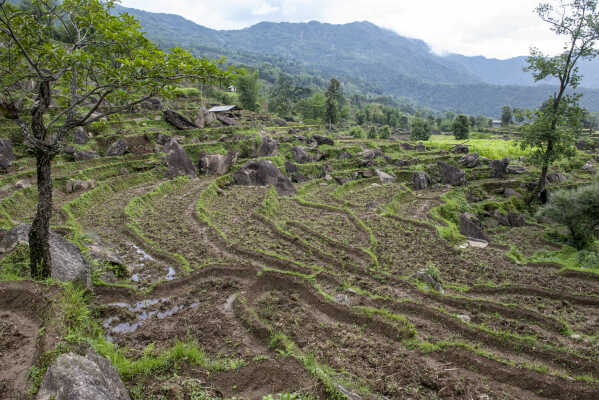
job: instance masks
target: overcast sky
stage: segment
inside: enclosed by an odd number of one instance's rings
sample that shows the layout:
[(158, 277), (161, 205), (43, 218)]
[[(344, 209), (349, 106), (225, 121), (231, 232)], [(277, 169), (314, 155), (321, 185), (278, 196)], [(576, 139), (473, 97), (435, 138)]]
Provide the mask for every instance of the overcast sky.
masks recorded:
[(452, 52), (471, 56), (482, 55), (487, 57), (506, 58), (528, 54), (531, 44), (549, 53), (558, 53), (563, 44), (533, 12), (539, 0), (362, 0), (229, 0), (225, 2), (200, 0), (122, 0), (122, 6), (142, 9), (147, 11), (179, 14), (199, 24), (215, 29), (241, 29), (262, 21), (306, 22), (311, 20), (339, 24), (365, 20), (390, 29), (402, 35), (424, 40), (438, 53)]

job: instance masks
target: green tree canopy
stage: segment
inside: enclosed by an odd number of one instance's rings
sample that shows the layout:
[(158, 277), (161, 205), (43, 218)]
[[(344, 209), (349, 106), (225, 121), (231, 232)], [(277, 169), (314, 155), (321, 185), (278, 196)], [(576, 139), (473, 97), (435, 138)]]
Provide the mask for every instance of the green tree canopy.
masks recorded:
[(239, 95), (239, 100), (243, 108), (252, 111), (259, 111), (260, 106), (258, 103), (258, 96), (260, 85), (258, 78), (258, 71), (254, 71), (253, 73), (240, 74), (236, 80), (237, 88)]
[[(51, 161), (60, 152), (64, 139), (73, 128), (90, 124), (112, 114), (119, 113), (156, 95), (169, 96), (177, 82), (194, 80), (205, 83), (222, 82), (228, 78), (232, 71), (210, 61), (193, 57), (190, 53), (177, 48), (167, 52), (159, 49), (143, 36), (139, 22), (127, 14), (110, 15), (114, 1), (86, 0), (63, 0), (54, 4), (41, 0), (33, 0), (23, 9), (0, 0), (0, 104), (29, 104), (31, 108), (31, 120), (21, 119), (22, 110), (16, 109), (13, 115), (36, 159), (37, 169), (38, 203), (37, 212), (29, 236), (32, 276), (44, 278), (49, 276), (52, 264), (49, 248), (49, 223), (52, 213), (52, 194)], [(52, 103), (62, 107), (50, 116), (49, 111)]]
[(452, 130), (455, 138), (459, 140), (467, 139), (469, 136), (469, 129), (470, 129), (468, 116), (461, 114), (456, 117), (453, 123)]
[(417, 140), (429, 140), (431, 135), (431, 125), (429, 121), (418, 117), (416, 117), (412, 124), (411, 134), (410, 135), (412, 139)]

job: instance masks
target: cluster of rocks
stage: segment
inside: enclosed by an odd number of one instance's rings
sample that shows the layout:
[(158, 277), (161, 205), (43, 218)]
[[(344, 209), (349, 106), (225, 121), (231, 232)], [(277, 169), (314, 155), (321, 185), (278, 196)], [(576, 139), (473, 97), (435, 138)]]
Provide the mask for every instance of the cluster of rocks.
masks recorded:
[(275, 187), (279, 195), (283, 196), (295, 194), (296, 190), (289, 178), (283, 174), (277, 166), (271, 160), (255, 160), (244, 163), (239, 170), (233, 173), (232, 177), (235, 184), (247, 186), (266, 186), (271, 185)]
[(0, 139), (0, 171), (6, 172), (10, 168), (11, 164), (15, 159), (11, 141), (8, 139)]

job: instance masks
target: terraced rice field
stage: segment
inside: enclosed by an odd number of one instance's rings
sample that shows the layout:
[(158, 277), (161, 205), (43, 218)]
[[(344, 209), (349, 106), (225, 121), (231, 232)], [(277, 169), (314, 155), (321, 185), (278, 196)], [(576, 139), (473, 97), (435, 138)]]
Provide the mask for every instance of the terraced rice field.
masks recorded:
[[(54, 166), (54, 228), (81, 246), (94, 268), (94, 288), (88, 302), (104, 337), (132, 361), (163, 355), (182, 342), (199, 346), (209, 363), (183, 358), (167, 369), (119, 370), (134, 399), (261, 398), (269, 394), (296, 393), (296, 398), (401, 399), (599, 399), (599, 279), (591, 272), (576, 272), (554, 263), (527, 262), (540, 250), (558, 251), (562, 245), (543, 236), (553, 227), (527, 217), (526, 226), (487, 228), (490, 245), (484, 248), (461, 246), (466, 239), (444, 234), (455, 227), (441, 209), (450, 196), (480, 187), (488, 194), (486, 202), (502, 205), (512, 201), (492, 191), (493, 186), (519, 186), (533, 174), (499, 180), (490, 178), (490, 168), (483, 166), (468, 171), (467, 188), (440, 186), (418, 191), (412, 190), (412, 172), (433, 167), (439, 158), (456, 163), (460, 156), (433, 148), (423, 152), (402, 149), (396, 140), (378, 142), (392, 160), (417, 159), (418, 168), (400, 166), (381, 157), (374, 162), (396, 177), (395, 182), (383, 185), (375, 175), (340, 184), (324, 175), (344, 176), (373, 168), (362, 164), (359, 156), (341, 162), (328, 155), (318, 162), (298, 166), (309, 180), (295, 184), (298, 194), (280, 198), (271, 187), (232, 186), (230, 176), (167, 179), (162, 152), (74, 162), (59, 158)], [(34, 297), (41, 310), (60, 288), (47, 289), (30, 282), (0, 282), (1, 337), (0, 360), (25, 348), (37, 348), (35, 357), (53, 347), (48, 332), (38, 333), (44, 317), (20, 305)], [(5, 229), (32, 220), (36, 198), (33, 161), (23, 156), (0, 181), (0, 222)], [(157, 132), (178, 135), (195, 163), (200, 150), (224, 153), (253, 143), (255, 133), (227, 142), (218, 139), (234, 133), (210, 129), (175, 132), (152, 116), (130, 116), (133, 134), (148, 134), (153, 142)], [(282, 155), (271, 157), (282, 170), (289, 145), (302, 144), (287, 127), (273, 127), (263, 131), (279, 141)], [(90, 247), (109, 248), (121, 261), (121, 268), (92, 260)], [(95, 179), (96, 187), (85, 192), (65, 193), (67, 179)], [(437, 291), (412, 276), (420, 271), (435, 271), (443, 287)], [(340, 150), (371, 147), (373, 142), (339, 138), (335, 144)], [(316, 127), (294, 126), (305, 135), (316, 133)], [(15, 382), (25, 379), (26, 370), (15, 368)], [(241, 156), (233, 170), (248, 160)], [(15, 187), (17, 180), (33, 186)]]

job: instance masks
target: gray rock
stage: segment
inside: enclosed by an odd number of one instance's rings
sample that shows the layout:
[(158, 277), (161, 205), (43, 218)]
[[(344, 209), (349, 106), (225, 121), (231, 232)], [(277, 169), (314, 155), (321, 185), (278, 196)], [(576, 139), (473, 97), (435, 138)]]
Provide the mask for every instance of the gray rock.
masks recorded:
[(305, 151), (304, 147), (299, 146), (295, 146), (290, 149), (290, 153), (294, 161), (301, 164), (311, 162), (312, 160), (311, 156)]
[(163, 112), (163, 116), (166, 122), (167, 122), (179, 130), (185, 130), (197, 128), (197, 126), (187, 118), (180, 114), (171, 110), (166, 110)]
[(81, 151), (76, 151), (73, 155), (74, 160), (77, 161), (83, 161), (93, 159), (98, 157), (98, 155), (95, 151), (89, 150), (83, 150)]
[(153, 97), (146, 100), (140, 104), (140, 107), (144, 109), (156, 111), (161, 109), (162, 107), (162, 103), (160, 99), (155, 97)]
[(69, 193), (73, 193), (77, 192), (84, 191), (94, 188), (96, 185), (96, 181), (94, 180), (74, 180), (72, 179), (66, 182), (66, 192)]
[(567, 181), (567, 176), (561, 173), (551, 173), (546, 175), (546, 182), (549, 184), (557, 184), (562, 183)]
[(83, 145), (87, 144), (89, 140), (89, 133), (82, 127), (77, 127), (74, 132), (73, 135), (73, 142), (74, 144)]
[(511, 188), (505, 188), (503, 192), (503, 194), (504, 196), (509, 198), (510, 197), (516, 196), (517, 197), (521, 197), (520, 193), (519, 193), (515, 190)]
[(421, 190), (425, 189), (430, 185), (431, 181), (429, 175), (422, 171), (418, 171), (414, 173), (412, 178), (414, 191), (415, 190)]
[[(83, 257), (78, 247), (60, 235), (51, 230), (49, 241), (52, 264), (51, 277), (56, 280), (79, 283), (86, 287), (91, 287), (91, 278), (89, 266)], [(0, 242), (0, 253), (6, 253), (10, 252), (19, 244), (28, 244), (29, 239), (28, 236), (32, 225), (22, 224), (13, 228), (6, 233)]]
[(460, 158), (460, 162), (464, 167), (469, 168), (474, 168), (480, 165), (480, 159), (478, 153), (469, 153), (471, 154), (467, 154)]
[(507, 218), (509, 225), (513, 227), (521, 227), (526, 225), (525, 217), (523, 214), (517, 213), (508, 213)]
[(230, 152), (226, 155), (217, 154), (211, 155), (201, 154), (199, 158), (198, 165), (198, 170), (200, 174), (214, 175), (221, 176), (227, 174), (236, 161), (238, 156), (238, 152)]
[(236, 126), (240, 125), (240, 122), (228, 116), (223, 113), (214, 113), (215, 116), (217, 120), (228, 126)]
[(443, 184), (448, 184), (454, 186), (460, 186), (466, 184), (466, 175), (464, 171), (454, 166), (441, 161), (437, 162), (441, 176)]
[(333, 146), (335, 144), (333, 139), (330, 138), (325, 136), (319, 135), (313, 135), (312, 139), (315, 140), (318, 145), (329, 145)]
[(453, 152), (457, 154), (465, 154), (469, 153), (469, 149), (468, 146), (462, 144), (458, 144), (453, 148)]
[(289, 161), (286, 161), (285, 164), (285, 168), (288, 175), (292, 175), (298, 173), (299, 171), (299, 170), (298, 166)]
[(338, 159), (341, 160), (351, 159), (353, 157), (352, 154), (346, 151), (340, 154), (339, 153)]
[(283, 196), (297, 193), (296, 190), (289, 178), (283, 174), (275, 164), (269, 160), (260, 160), (258, 161), (250, 161), (246, 163), (237, 171), (232, 176), (235, 184), (249, 186), (262, 186), (273, 185), (279, 194)]
[(12, 147), (12, 142), (8, 139), (0, 139), (0, 170), (7, 170), (15, 159)]
[(385, 155), (384, 154), (381, 150), (377, 149), (367, 149), (365, 150), (359, 154), (361, 158), (365, 159), (366, 160), (372, 160), (378, 157), (382, 157)]
[(128, 147), (126, 142), (124, 139), (120, 138), (115, 142), (110, 145), (105, 154), (107, 156), (121, 156), (125, 154), (128, 150)]
[(590, 172), (594, 173), (596, 170), (595, 166), (593, 165), (591, 161), (588, 161), (580, 168), (584, 171)]
[(492, 169), (492, 177), (500, 179), (505, 177), (507, 170), (510, 161), (509, 158), (505, 158), (501, 160), (491, 160), (490, 162), (490, 166)]
[(36, 400), (130, 400), (130, 396), (117, 371), (107, 358), (102, 357), (92, 350), (88, 350), (87, 354), (83, 356), (73, 353), (62, 354), (50, 365), (43, 379)]
[(188, 175), (195, 178), (197, 175), (196, 169), (193, 163), (181, 145), (173, 138), (168, 144), (164, 146), (164, 147), (167, 152), (167, 163), (168, 165), (167, 176), (172, 178), (177, 176)]
[(375, 169), (375, 171), (381, 183), (384, 184), (390, 183), (394, 182), (395, 178), (395, 177), (385, 172), (378, 169)]
[(266, 135), (261, 137), (261, 141), (260, 145), (257, 150), (257, 157), (265, 157), (279, 155), (278, 144), (272, 137)]
[(156, 143), (160, 145), (164, 145), (170, 142), (172, 138), (171, 136), (159, 133), (156, 138)]
[(519, 165), (509, 165), (506, 170), (507, 173), (512, 174), (523, 174), (527, 172), (527, 171), (526, 167)]
[(425, 152), (426, 150), (426, 148), (422, 142), (419, 142), (415, 147), (416, 151), (421, 152)]
[(482, 223), (476, 215), (469, 213), (462, 213), (459, 217), (459, 221), (460, 231), (464, 236), (476, 239), (488, 240), (488, 239), (483, 230)]
[(508, 226), (510, 226), (510, 223), (506, 215), (503, 214), (500, 210), (496, 209), (493, 214), (494, 219), (497, 221), (499, 225)]

